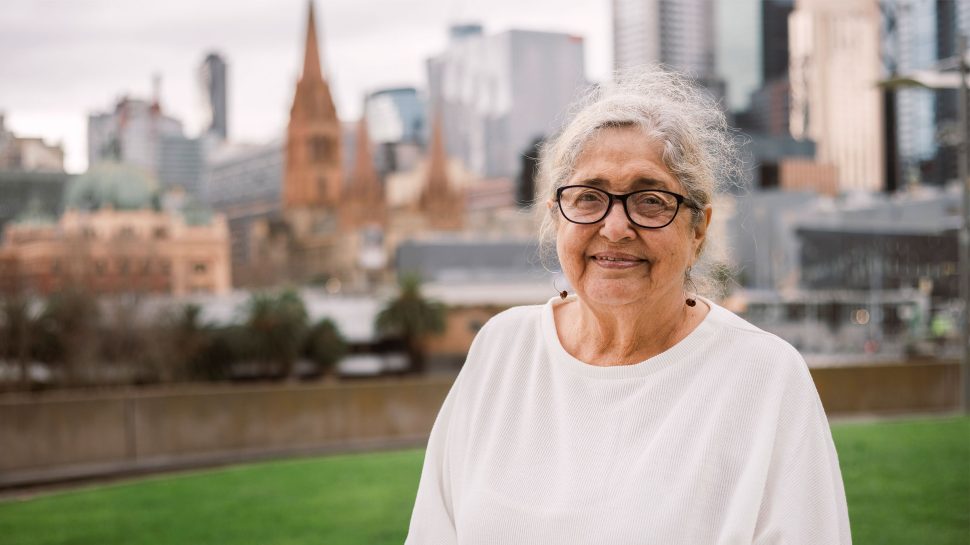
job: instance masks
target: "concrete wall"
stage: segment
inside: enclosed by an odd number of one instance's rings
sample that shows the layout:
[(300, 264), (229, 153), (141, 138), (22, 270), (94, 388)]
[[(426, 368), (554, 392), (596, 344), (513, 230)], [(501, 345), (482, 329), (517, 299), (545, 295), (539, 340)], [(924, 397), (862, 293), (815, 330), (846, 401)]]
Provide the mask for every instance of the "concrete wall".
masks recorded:
[[(0, 488), (83, 477), (213, 464), (283, 456), (423, 444), (453, 378), (452, 377), (303, 386), (299, 385), (182, 387), (177, 389), (91, 394), (58, 393), (0, 398)], [(831, 416), (848, 416), (950, 411), (959, 408), (959, 366), (951, 362), (819, 368), (811, 370), (824, 405)]]
[(438, 410), (452, 382), (452, 377), (437, 379), (391, 381), (333, 385), (183, 388), (178, 390), (81, 395), (58, 393), (0, 399), (0, 487), (106, 474), (239, 461), (284, 455), (422, 444), (427, 437)]

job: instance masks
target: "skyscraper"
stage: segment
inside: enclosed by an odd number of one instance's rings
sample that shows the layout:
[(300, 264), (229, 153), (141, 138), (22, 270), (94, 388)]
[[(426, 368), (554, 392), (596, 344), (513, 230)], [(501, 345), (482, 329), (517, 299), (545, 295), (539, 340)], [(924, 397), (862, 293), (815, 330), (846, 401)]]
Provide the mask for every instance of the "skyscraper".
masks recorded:
[(762, 33), (761, 37), (762, 43), (761, 53), (762, 57), (762, 74), (765, 82), (776, 79), (788, 77), (789, 46), (788, 18), (794, 7), (794, 0), (762, 0)]
[(163, 114), (157, 95), (151, 102), (144, 100), (126, 97), (119, 100), (111, 112), (93, 113), (88, 116), (88, 162), (90, 168), (105, 160), (121, 162), (137, 166), (157, 176), (159, 165), (161, 139), (166, 136), (181, 136), (183, 133), (181, 121)]
[[(970, 37), (970, 2), (962, 0), (936, 0), (936, 58), (941, 60), (954, 57), (957, 52), (957, 39), (960, 34)], [(936, 91), (935, 118), (938, 127), (958, 120), (958, 89)], [(957, 178), (958, 174), (957, 162), (958, 158), (956, 146), (941, 146), (938, 151), (937, 162), (938, 178), (943, 182)]]
[(789, 21), (791, 104), (790, 130), (795, 139), (810, 139), (817, 143), (817, 161), (836, 165), (840, 190), (881, 190), (884, 184), (882, 95), (875, 83), (881, 78), (880, 45), (880, 15), (876, 0), (798, 0)]
[(762, 24), (760, 13), (763, 4), (762, 0), (719, 0), (716, 4), (715, 54), (717, 75), (724, 83), (727, 108), (732, 112), (742, 112), (749, 108), (752, 93), (761, 86), (763, 79), (761, 62), (763, 49), (761, 28)]
[(445, 51), (428, 60), (429, 108), (433, 115), (441, 115), (444, 145), (448, 155), (459, 158), (477, 176), (515, 178), (518, 174), (522, 154), (527, 152), (536, 138), (550, 135), (559, 129), (560, 115), (586, 85), (584, 72), (583, 39), (569, 34), (526, 30), (511, 30), (490, 36), (482, 35), (480, 27), (466, 25), (458, 32), (452, 32), (452, 38)]
[(226, 140), (228, 135), (227, 104), (227, 66), (223, 58), (218, 53), (212, 52), (206, 56), (200, 68), (199, 78), (203, 99), (203, 110), (205, 133), (216, 136), (222, 140)]
[(716, 75), (715, 58), (716, 37), (715, 4), (713, 0), (612, 0), (613, 12), (614, 64), (618, 70), (640, 65), (660, 63), (693, 76), (719, 96), (724, 96), (723, 84)]
[[(923, 89), (896, 89), (896, 119), (898, 154), (903, 178), (899, 183), (904, 183), (908, 174), (918, 170), (920, 163), (931, 158), (936, 152), (934, 113), (934, 97), (932, 91)], [(895, 2), (893, 11), (895, 26), (892, 36), (895, 50), (894, 65), (895, 73), (904, 74), (914, 71), (931, 68), (936, 61), (935, 35), (936, 31), (935, 25), (936, 11), (935, 0), (909, 0)]]

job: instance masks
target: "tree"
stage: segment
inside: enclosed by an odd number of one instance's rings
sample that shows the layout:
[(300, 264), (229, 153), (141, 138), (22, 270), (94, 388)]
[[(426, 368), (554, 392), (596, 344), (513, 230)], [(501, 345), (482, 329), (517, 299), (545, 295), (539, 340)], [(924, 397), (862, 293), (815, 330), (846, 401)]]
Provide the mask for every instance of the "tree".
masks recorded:
[(18, 362), (20, 370), (20, 380), (22, 388), (29, 389), (30, 385), (29, 366), (34, 346), (38, 319), (31, 314), (31, 300), (23, 294), (14, 294), (4, 298), (0, 310), (0, 359), (12, 359)]
[(253, 344), (253, 355), (259, 361), (269, 363), (274, 367), (274, 374), (288, 377), (292, 374), (294, 365), (303, 345), (307, 327), (308, 316), (302, 300), (296, 291), (288, 289), (278, 294), (262, 293), (253, 294), (247, 305), (246, 329)]
[(39, 335), (41, 336), (39, 359), (48, 363), (62, 365), (66, 382), (70, 384), (80, 382), (84, 376), (85, 367), (91, 364), (96, 357), (97, 345), (97, 330), (100, 320), (100, 308), (96, 299), (88, 293), (75, 288), (68, 288), (49, 297), (40, 319)]
[(420, 278), (408, 275), (401, 278), (399, 286), (400, 291), (397, 297), (389, 301), (387, 305), (377, 316), (376, 325), (378, 331), (384, 334), (397, 335), (404, 341), (413, 372), (420, 374), (424, 372), (425, 356), (422, 338), (427, 335), (444, 331), (445, 321), (445, 309), (441, 303), (425, 299), (420, 290)]
[(324, 318), (317, 322), (308, 332), (305, 347), (305, 355), (317, 365), (322, 374), (334, 376), (336, 363), (347, 353), (347, 345), (335, 323), (330, 318)]
[(202, 306), (192, 303), (180, 306), (168, 320), (168, 327), (172, 344), (172, 353), (175, 357), (175, 361), (169, 362), (167, 373), (171, 379), (182, 379), (209, 378), (210, 374), (205, 368), (204, 354), (212, 340), (212, 335), (210, 329), (202, 320)]

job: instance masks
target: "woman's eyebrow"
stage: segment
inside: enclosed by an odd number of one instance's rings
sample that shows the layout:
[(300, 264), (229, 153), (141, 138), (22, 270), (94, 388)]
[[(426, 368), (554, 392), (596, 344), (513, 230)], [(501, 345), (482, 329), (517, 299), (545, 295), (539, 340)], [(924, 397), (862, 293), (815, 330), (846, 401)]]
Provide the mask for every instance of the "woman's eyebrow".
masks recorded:
[(634, 186), (649, 188), (654, 188), (667, 189), (669, 185), (664, 181), (652, 178), (639, 178), (634, 182)]
[[(644, 178), (637, 178), (629, 187), (630, 192), (643, 189), (668, 189), (668, 184), (664, 181), (652, 178), (642, 177)], [(586, 185), (600, 188), (604, 188), (610, 184), (601, 178), (591, 178), (576, 182), (576, 185)]]

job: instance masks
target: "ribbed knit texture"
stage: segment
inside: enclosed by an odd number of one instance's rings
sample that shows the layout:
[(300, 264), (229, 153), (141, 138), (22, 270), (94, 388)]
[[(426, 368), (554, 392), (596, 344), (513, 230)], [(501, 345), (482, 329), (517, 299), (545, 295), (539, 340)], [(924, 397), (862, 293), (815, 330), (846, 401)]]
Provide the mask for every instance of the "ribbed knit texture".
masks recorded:
[(445, 401), (432, 430), (407, 541), (407, 545), (752, 544), (851, 544), (842, 479), (828, 424), (806, 364), (790, 344), (755, 327), (714, 303), (704, 321), (682, 341), (659, 355), (635, 365), (598, 367), (574, 359), (560, 345), (552, 316), (558, 297), (545, 305), (509, 309), (487, 322), (474, 341), (465, 365)]

